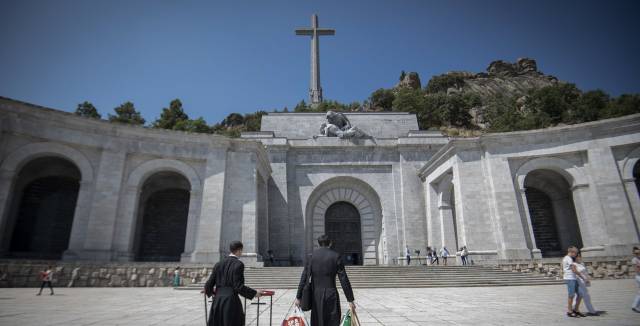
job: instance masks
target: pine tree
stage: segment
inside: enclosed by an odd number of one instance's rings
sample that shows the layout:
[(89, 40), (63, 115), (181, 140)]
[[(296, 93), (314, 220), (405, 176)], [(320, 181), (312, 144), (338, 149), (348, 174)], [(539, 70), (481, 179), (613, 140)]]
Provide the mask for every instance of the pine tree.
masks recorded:
[(163, 108), (160, 117), (153, 122), (152, 127), (155, 128), (170, 129), (177, 130), (176, 125), (181, 122), (186, 123), (189, 119), (188, 115), (183, 110), (181, 101), (178, 99), (174, 99), (170, 104), (169, 108)]
[(78, 104), (78, 105), (74, 113), (77, 115), (85, 117), (94, 118), (100, 119), (101, 117), (97, 110), (92, 103), (88, 102), (89, 101), (85, 101), (82, 103)]
[(114, 109), (115, 115), (109, 114), (108, 119), (111, 122), (115, 122), (126, 123), (136, 125), (142, 125), (146, 122), (144, 118), (142, 118), (141, 114), (136, 110), (132, 102), (125, 102), (119, 106)]

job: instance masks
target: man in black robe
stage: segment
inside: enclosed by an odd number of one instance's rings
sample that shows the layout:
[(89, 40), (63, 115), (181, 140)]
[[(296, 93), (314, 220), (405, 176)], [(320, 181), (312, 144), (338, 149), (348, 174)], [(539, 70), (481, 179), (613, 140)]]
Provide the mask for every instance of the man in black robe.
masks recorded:
[(340, 254), (330, 248), (331, 242), (325, 234), (317, 238), (320, 248), (314, 251), (307, 263), (302, 274), (296, 298), (296, 305), (300, 305), (304, 285), (307, 283), (308, 272), (310, 267), (313, 289), (313, 295), (311, 317), (311, 326), (337, 326), (340, 324), (341, 314), (340, 302), (335, 280), (337, 275), (343, 290), (351, 309), (355, 310), (354, 298), (352, 289)]
[(243, 245), (240, 241), (233, 241), (230, 245), (231, 254), (222, 261), (216, 264), (211, 275), (205, 285), (205, 292), (208, 297), (214, 296), (207, 325), (212, 326), (245, 326), (245, 315), (238, 295), (251, 299), (260, 297), (261, 293), (244, 285), (244, 264), (237, 258), (242, 255)]

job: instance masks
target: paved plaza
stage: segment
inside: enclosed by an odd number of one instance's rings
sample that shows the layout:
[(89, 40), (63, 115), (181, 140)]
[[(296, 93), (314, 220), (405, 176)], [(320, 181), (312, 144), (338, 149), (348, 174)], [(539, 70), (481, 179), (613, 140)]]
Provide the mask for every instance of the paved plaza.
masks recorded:
[[(404, 289), (367, 289), (355, 290), (359, 316), (364, 325), (597, 325), (640, 325), (640, 316), (629, 309), (637, 289), (633, 280), (595, 281), (591, 290), (596, 309), (608, 311), (604, 316), (573, 319), (564, 316), (565, 289), (562, 285), (506, 287)], [(0, 325), (204, 325), (202, 296), (196, 291), (177, 291), (167, 288), (58, 288), (55, 296), (49, 296), (46, 290), (41, 297), (35, 296), (36, 289), (13, 288), (0, 290)], [(274, 324), (279, 326), (295, 295), (295, 290), (281, 290), (274, 297)], [(256, 305), (248, 307), (247, 325), (255, 325)], [(268, 325), (268, 308), (262, 305), (261, 325)]]

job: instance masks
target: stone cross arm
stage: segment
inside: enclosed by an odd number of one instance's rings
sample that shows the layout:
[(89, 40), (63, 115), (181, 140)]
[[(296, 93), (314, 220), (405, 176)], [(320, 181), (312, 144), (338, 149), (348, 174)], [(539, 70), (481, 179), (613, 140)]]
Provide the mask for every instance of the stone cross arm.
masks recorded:
[[(314, 35), (314, 29), (312, 28), (299, 28), (295, 30), (296, 35), (307, 35), (311, 36)], [(317, 28), (315, 30), (316, 35), (335, 35), (335, 29)]]

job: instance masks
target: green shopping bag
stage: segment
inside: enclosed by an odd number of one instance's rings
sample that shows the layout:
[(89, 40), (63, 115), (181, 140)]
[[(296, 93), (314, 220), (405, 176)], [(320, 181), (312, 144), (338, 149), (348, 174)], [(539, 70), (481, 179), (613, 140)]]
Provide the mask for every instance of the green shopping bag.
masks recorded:
[(352, 325), (351, 320), (352, 319), (351, 314), (351, 310), (347, 310), (347, 311), (344, 315), (341, 322), (340, 326), (350, 326)]

